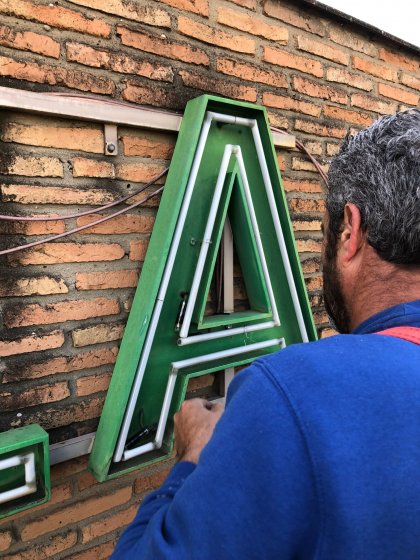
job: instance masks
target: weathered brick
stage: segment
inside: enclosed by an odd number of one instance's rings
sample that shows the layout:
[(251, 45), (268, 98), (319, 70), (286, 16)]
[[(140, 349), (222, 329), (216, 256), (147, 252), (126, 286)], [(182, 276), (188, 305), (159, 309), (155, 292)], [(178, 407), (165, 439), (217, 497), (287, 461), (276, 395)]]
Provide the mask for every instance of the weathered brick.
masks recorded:
[(15, 155), (7, 169), (7, 175), (17, 175), (35, 177), (63, 177), (63, 165), (58, 158), (50, 157), (39, 157)]
[[(292, 157), (292, 168), (293, 170), (304, 171), (318, 172), (318, 171), (314, 164), (308, 159), (304, 159), (296, 157)], [(325, 164), (321, 165), (322, 169), (327, 173), (328, 169), (328, 164)]]
[(64, 534), (54, 535), (47, 544), (36, 544), (30, 547), (26, 547), (17, 553), (8, 555), (3, 557), (3, 560), (38, 560), (42, 558), (49, 558), (73, 547), (77, 541), (77, 531), (69, 531)]
[(404, 69), (414, 73), (419, 70), (419, 60), (410, 57), (405, 54), (400, 53), (392, 52), (382, 47), (379, 51), (379, 58), (385, 62), (395, 65), (399, 69)]
[(419, 95), (396, 87), (391, 86), (387, 84), (380, 83), (378, 86), (378, 92), (382, 95), (401, 102), (416, 106), (419, 102)]
[(310, 59), (296, 55), (277, 49), (270, 47), (265, 47), (264, 49), (263, 60), (270, 63), (284, 67), (299, 70), (305, 73), (313, 75), (317, 77), (323, 77), (323, 67), (319, 61)]
[(316, 325), (327, 324), (329, 324), (329, 320), (328, 316), (325, 311), (321, 311), (323, 312), (316, 312), (313, 314), (314, 320)]
[(120, 270), (116, 271), (94, 272), (81, 272), (76, 274), (76, 290), (89, 290), (112, 289), (119, 288), (136, 287), (138, 282), (139, 274), (137, 270)]
[(383, 101), (378, 100), (372, 97), (357, 93), (358, 94), (352, 94), (351, 99), (351, 105), (357, 107), (382, 114), (393, 114), (396, 109), (396, 105), (392, 103), (388, 103)]
[(321, 142), (317, 141), (309, 141), (305, 140), (303, 143), (306, 149), (313, 155), (322, 155), (322, 146)]
[(154, 87), (152, 88), (140, 85), (131, 81), (128, 81), (122, 93), (122, 96), (125, 100), (143, 105), (151, 105), (161, 107), (169, 107), (173, 106), (174, 102), (173, 96), (164, 89)]
[(118, 300), (103, 298), (97, 298), (90, 300), (75, 300), (59, 302), (43, 306), (39, 304), (17, 305), (6, 307), (4, 311), (4, 323), (9, 328), (14, 328), (23, 326), (47, 324), (105, 316), (118, 314), (120, 311)]
[(17, 234), (30, 235), (39, 235), (61, 233), (65, 232), (65, 227), (63, 221), (50, 221), (20, 222), (10, 222), (6, 221), (4, 222), (0, 222), (0, 234), (13, 235)]
[(283, 184), (285, 192), (293, 192), (316, 193), (323, 193), (321, 185), (319, 181), (310, 181), (302, 179), (300, 181), (299, 179), (295, 180), (283, 178)]
[(337, 120), (343, 121), (358, 125), (367, 126), (373, 122), (373, 119), (368, 114), (357, 111), (348, 110), (328, 105), (324, 105), (323, 111), (325, 116), (332, 119)]
[(124, 331), (124, 325), (120, 324), (100, 324), (85, 328), (77, 329), (72, 332), (73, 345), (76, 347), (83, 347), (89, 345), (103, 343), (121, 339)]
[(310, 274), (314, 273), (319, 272), (321, 267), (321, 263), (319, 258), (310, 257), (305, 259), (301, 262), (303, 274)]
[(323, 214), (325, 211), (325, 201), (321, 199), (309, 199), (295, 198), (288, 201), (290, 209), (293, 213), (299, 213), (297, 214), (306, 213), (314, 213)]
[(134, 489), (135, 493), (140, 494), (154, 489), (160, 486), (165, 480), (169, 473), (170, 468), (165, 468), (164, 470), (160, 471), (149, 476), (143, 476), (135, 481)]
[(257, 5), (257, 0), (229, 0), (229, 1), (241, 6), (247, 8), (251, 10), (256, 11)]
[(238, 52), (251, 54), (255, 53), (255, 41), (246, 37), (243, 35), (234, 35), (195, 21), (185, 16), (180, 16), (178, 19), (178, 31), (182, 34), (197, 39), (202, 42), (221, 47)]
[(101, 37), (109, 37), (111, 32), (111, 27), (106, 23), (99, 19), (91, 19), (87, 18), (78, 12), (52, 4), (41, 4), (25, 0), (2, 0), (0, 3), (0, 12), (28, 20), (43, 23), (61, 29), (67, 29), (90, 35)]
[(111, 509), (126, 502), (131, 498), (132, 492), (131, 486), (120, 489), (111, 494), (104, 495), (79, 502), (61, 509), (52, 514), (41, 517), (31, 522), (28, 520), (21, 532), (21, 539), (25, 542), (39, 536), (53, 531), (61, 527), (79, 522), (90, 517)]
[(297, 232), (298, 231), (308, 232), (315, 231), (321, 231), (321, 220), (307, 219), (301, 219), (299, 220), (293, 220), (292, 222), (293, 230)]
[(275, 107), (280, 109), (292, 111), (306, 114), (318, 117), (321, 112), (321, 107), (309, 102), (296, 100), (289, 96), (280, 96), (266, 91), (263, 95), (263, 104), (271, 107)]
[(32, 334), (32, 335), (12, 340), (0, 340), (0, 357), (12, 356), (14, 355), (51, 349), (61, 347), (64, 343), (64, 336), (62, 332), (58, 330), (55, 330), (48, 333), (41, 335)]
[(130, 251), (129, 256), (130, 260), (135, 261), (143, 261), (145, 257), (148, 245), (148, 240), (135, 240), (130, 242)]
[(99, 128), (53, 126), (46, 124), (40, 124), (30, 118), (27, 122), (8, 122), (4, 127), (1, 136), (2, 141), (35, 146), (51, 147), (57, 149), (66, 149), (90, 152), (95, 153), (103, 153), (104, 145), (103, 131)]
[(340, 150), (340, 146), (339, 144), (331, 143), (327, 143), (326, 148), (326, 154), (329, 156), (334, 156), (338, 154)]
[(327, 99), (335, 103), (346, 104), (348, 100), (348, 97), (345, 91), (331, 87), (327, 85), (314, 82), (301, 76), (293, 76), (292, 81), (292, 85), (294, 90), (312, 97), (324, 99)]
[(115, 171), (114, 166), (112, 163), (104, 161), (100, 161), (79, 157), (71, 159), (73, 171), (73, 177), (86, 177), (107, 178), (111, 178), (115, 177)]
[(63, 280), (47, 276), (39, 276), (37, 277), (27, 277), (14, 279), (10, 278), (5, 278), (0, 280), (0, 297), (11, 297), (37, 295), (45, 295), (63, 293), (68, 293), (68, 288)]
[(255, 102), (257, 97), (255, 88), (246, 86), (228, 81), (213, 78), (209, 76), (200, 75), (192, 72), (181, 70), (179, 73), (182, 79), (184, 85), (206, 91), (210, 91), (228, 97), (253, 102)]
[(7, 550), (10, 546), (13, 540), (13, 537), (11, 532), (7, 530), (8, 531), (1, 531), (0, 534), (0, 552), (3, 552)]
[(327, 338), (339, 334), (337, 331), (331, 328), (325, 328), (321, 330), (321, 339)]
[(38, 386), (33, 388), (13, 393), (6, 391), (0, 393), (0, 397), (2, 404), (2, 410), (18, 410), (22, 408), (26, 408), (39, 405), (48, 402), (53, 402), (62, 400), (70, 396), (70, 393), (67, 382), (60, 382), (58, 383)]
[(9, 57), (0, 56), (0, 76), (10, 77), (15, 79), (52, 85), (62, 85), (79, 90), (102, 94), (113, 94), (115, 91), (115, 85), (113, 81), (103, 76), (99, 76), (90, 74), (76, 70), (64, 68), (60, 66), (54, 66), (32, 62), (17, 61)]
[(6, 26), (0, 26), (0, 45), (20, 50), (33, 52), (39, 54), (58, 59), (60, 55), (60, 43), (47, 36), (31, 32), (30, 31), (18, 32)]
[(270, 16), (285, 22), (291, 25), (321, 36), (325, 35), (324, 27), (318, 17), (312, 17), (308, 14), (304, 14), (303, 10), (296, 11), (289, 7), (274, 0), (266, 0), (263, 5), (264, 13)]
[(311, 239), (297, 239), (296, 242), (297, 248), (299, 253), (303, 253), (307, 252), (314, 253), (321, 253), (321, 243), (322, 242)]
[(135, 0), (108, 0), (106, 3), (101, 0), (70, 0), (72, 3), (86, 7), (95, 9), (106, 13), (111, 14), (134, 21), (137, 21), (143, 24), (161, 27), (170, 28), (170, 17), (168, 12), (150, 3), (140, 3)]
[(194, 392), (204, 388), (211, 387), (215, 380), (215, 374), (207, 374), (205, 375), (200, 375), (199, 377), (191, 378), (189, 379), (187, 389), (187, 393)]
[(289, 35), (287, 28), (268, 24), (264, 21), (246, 13), (240, 12), (238, 10), (222, 7), (220, 7), (217, 12), (217, 22), (236, 29), (271, 40), (278, 42), (280, 44), (287, 44)]
[(82, 539), (83, 543), (88, 543), (93, 540), (129, 524), (133, 519), (138, 509), (137, 505), (134, 505), (104, 519), (92, 523), (82, 528)]
[[(82, 232), (84, 234), (116, 234), (139, 233), (151, 233), (155, 218), (154, 216), (146, 215), (145, 214), (139, 215), (124, 214), (116, 217), (111, 220), (87, 229)], [(97, 214), (94, 216), (83, 216), (77, 219), (77, 226), (82, 226), (88, 224), (96, 219), (103, 217), (102, 215)]]
[(122, 26), (117, 26), (117, 33), (120, 37), (122, 44), (128, 46), (163, 57), (199, 65), (209, 66), (209, 57), (204, 51), (195, 47), (172, 41), (167, 38), (155, 36), (145, 32), (141, 32), (133, 31)]
[[(19, 364), (16, 368), (9, 366), (3, 377), (3, 382), (12, 382), (21, 379), (36, 379), (60, 373), (65, 373), (98, 367), (115, 363), (118, 350), (115, 346), (114, 348), (107, 348), (97, 349), (86, 352), (80, 352), (76, 355), (67, 357), (63, 356), (42, 361), (37, 363), (27, 364), (22, 368)], [(60, 346), (65, 342), (63, 336)], [(54, 331), (55, 335), (60, 331)]]
[(114, 201), (114, 197), (112, 193), (103, 189), (89, 188), (81, 189), (69, 187), (38, 186), (32, 185), (5, 184), (0, 186), (0, 193), (2, 202), (17, 202), (23, 204), (61, 204), (80, 205), (84, 204), (91, 205), (99, 205)]
[(208, 0), (158, 0), (161, 2), (168, 5), (180, 9), (178, 10), (190, 11), (190, 12), (205, 16), (208, 16), (209, 14)]
[(348, 31), (341, 27), (339, 28), (330, 24), (328, 27), (329, 31), (329, 38), (334, 42), (341, 45), (370, 56), (375, 57), (377, 56), (377, 48), (373, 43), (366, 38), (356, 35), (355, 30)]
[[(164, 170), (166, 166), (161, 164), (155, 164), (139, 162), (133, 163), (125, 162), (117, 165), (115, 174), (118, 179), (141, 183), (146, 183), (150, 181)], [(162, 183), (165, 179), (160, 179), (157, 184)]]
[(337, 48), (331, 46), (327, 44), (316, 41), (304, 36), (297, 36), (297, 48), (304, 51), (326, 59), (331, 60), (340, 64), (348, 65), (349, 61), (349, 55), (343, 51)]
[(308, 291), (312, 291), (321, 290), (323, 285), (322, 278), (321, 276), (314, 276), (316, 277), (307, 278), (305, 279), (306, 287)]
[[(41, 510), (51, 507), (55, 505), (60, 504), (72, 497), (72, 488), (70, 482), (65, 482), (67, 483), (57, 485), (53, 483), (51, 490), (51, 498), (48, 502), (35, 507), (30, 509), (32, 515)], [(20, 519), (27, 516), (27, 511), (22, 511), (8, 518), (8, 520), (13, 521)]]
[(122, 136), (121, 139), (123, 145), (124, 155), (129, 156), (139, 156), (147, 158), (170, 160), (172, 156), (174, 148), (174, 141), (166, 140), (155, 140), (154, 138), (146, 136)]
[(405, 85), (413, 89), (420, 91), (420, 79), (417, 78), (404, 73), (402, 73), (400, 78), (400, 82), (404, 85)]
[(267, 113), (269, 120), (270, 126), (272, 126), (280, 129), (287, 130), (289, 126), (289, 124), (288, 119), (280, 114), (268, 110)]
[(153, 64), (147, 61), (136, 60), (124, 54), (103, 50), (95, 49), (89, 46), (78, 43), (67, 43), (66, 48), (66, 52), (67, 60), (79, 63), (90, 67), (101, 68), (111, 71), (128, 74), (133, 74), (149, 78), (150, 79), (172, 82), (174, 74), (171, 67), (158, 64)]
[(217, 60), (216, 67), (217, 71), (227, 75), (237, 77), (245, 81), (251, 81), (270, 85), (279, 88), (288, 88), (288, 81), (286, 76), (282, 73), (276, 71), (266, 70), (253, 65), (227, 58), (218, 58)]
[(83, 551), (80, 551), (73, 555), (67, 556), (66, 560), (108, 560), (115, 548), (116, 540), (115, 539), (93, 547), (88, 549), (83, 548)]
[(124, 255), (124, 250), (119, 244), (113, 243), (87, 243), (83, 244), (75, 243), (45, 243), (33, 249), (30, 249), (13, 254), (8, 257), (9, 263), (13, 266), (23, 265), (24, 266), (35, 264), (52, 264), (76, 262), (84, 262), (105, 261), (120, 260)]
[(333, 126), (317, 122), (306, 121), (298, 119), (296, 119), (295, 124), (295, 130), (300, 131), (319, 136), (327, 137), (340, 138), (344, 138), (347, 132), (346, 128), (333, 127)]
[(104, 374), (99, 374), (80, 378), (76, 380), (76, 391), (78, 396), (85, 396), (105, 391), (107, 390), (111, 379), (111, 373), (106, 373)]
[(332, 67), (328, 67), (326, 73), (326, 79), (329, 81), (345, 84), (349, 86), (367, 91), (371, 91), (373, 88), (373, 84), (371, 80), (369, 80), (362, 76), (357, 74), (353, 74), (344, 69), (340, 68)]
[(364, 59), (357, 56), (352, 56), (352, 64), (353, 68), (374, 76), (377, 77), (395, 82), (398, 78), (398, 74), (396, 70), (393, 69), (386, 65), (376, 63), (370, 60)]

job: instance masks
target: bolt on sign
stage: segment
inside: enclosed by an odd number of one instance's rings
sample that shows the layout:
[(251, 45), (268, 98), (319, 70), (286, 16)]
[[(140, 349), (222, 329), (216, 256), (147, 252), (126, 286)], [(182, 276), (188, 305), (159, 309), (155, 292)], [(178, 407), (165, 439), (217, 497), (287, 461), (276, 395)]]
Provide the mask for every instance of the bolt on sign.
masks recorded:
[[(185, 398), (188, 379), (250, 363), (258, 357), (281, 349), (290, 344), (315, 340), (316, 333), (303, 279), (265, 109), (255, 105), (202, 95), (187, 104), (157, 217), (90, 458), (90, 469), (100, 482), (168, 457), (173, 448), (173, 416)], [(237, 307), (233, 293), (235, 269), (241, 270), (246, 303)]]

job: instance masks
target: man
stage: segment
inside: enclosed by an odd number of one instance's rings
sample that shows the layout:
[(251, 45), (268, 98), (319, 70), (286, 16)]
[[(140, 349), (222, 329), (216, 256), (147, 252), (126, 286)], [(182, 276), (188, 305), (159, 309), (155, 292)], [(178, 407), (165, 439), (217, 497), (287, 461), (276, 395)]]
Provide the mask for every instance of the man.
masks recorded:
[[(175, 418), (175, 438), (179, 461), (161, 488), (148, 496), (117, 546), (112, 559), (177, 559), (222, 560), (227, 559), (420, 560), (420, 111), (412, 110), (383, 118), (353, 138), (348, 138), (330, 168), (323, 250), (325, 305), (341, 335), (308, 344), (298, 344), (259, 360), (238, 375), (230, 386), (226, 411), (200, 400), (187, 401)], [(380, 332), (397, 327), (409, 327), (384, 334)]]

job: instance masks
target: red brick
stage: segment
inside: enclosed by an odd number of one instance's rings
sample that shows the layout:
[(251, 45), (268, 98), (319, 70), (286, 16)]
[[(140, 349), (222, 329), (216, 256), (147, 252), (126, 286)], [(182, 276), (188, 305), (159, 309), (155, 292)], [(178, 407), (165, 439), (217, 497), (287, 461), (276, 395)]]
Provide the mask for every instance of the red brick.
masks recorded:
[(217, 13), (217, 21), (219, 24), (223, 24), (232, 28), (278, 42), (280, 44), (287, 44), (289, 35), (288, 31), (286, 28), (275, 25), (271, 25), (256, 17), (247, 13), (241, 12), (235, 9), (220, 7)]
[(287, 78), (283, 73), (265, 70), (253, 65), (237, 61), (227, 58), (218, 58), (216, 66), (217, 71), (230, 76), (234, 76), (246, 81), (251, 81), (270, 85), (279, 88), (288, 88), (288, 82)]
[(61, 29), (67, 29), (90, 35), (101, 37), (109, 37), (111, 32), (111, 27), (106, 23), (99, 19), (90, 19), (75, 11), (52, 4), (41, 4), (25, 0), (15, 0), (11, 1), (5, 1), (0, 4), (0, 12), (21, 18), (46, 24)]
[(374, 76), (377, 77), (395, 82), (398, 78), (397, 71), (390, 68), (386, 65), (376, 63), (369, 60), (363, 59), (357, 56), (352, 56), (352, 62), (353, 68)]
[(301, 219), (299, 220), (293, 220), (292, 222), (293, 230), (297, 232), (298, 231), (308, 232), (315, 231), (321, 231), (321, 226), (322, 220), (306, 219)]
[(73, 175), (75, 177), (85, 177), (108, 178), (113, 178), (115, 175), (114, 164), (104, 161), (100, 161), (88, 159), (86, 158), (78, 157), (72, 159)]
[(71, 0), (72, 3), (104, 12), (125, 18), (131, 21), (137, 21), (143, 24), (161, 27), (170, 28), (170, 16), (166, 11), (149, 3), (144, 4), (134, 0), (109, 0), (105, 2), (102, 0)]
[(83, 543), (87, 543), (91, 541), (115, 530), (126, 526), (132, 521), (137, 511), (138, 506), (134, 505), (115, 514), (90, 524), (82, 528), (82, 539)]
[(382, 95), (401, 102), (416, 106), (419, 102), (419, 95), (408, 91), (385, 84), (380, 83), (378, 86), (378, 92)]
[[(22, 378), (27, 379), (36, 379), (51, 375), (76, 371), (98, 367), (115, 363), (118, 350), (115, 346), (114, 348), (105, 348), (92, 350), (88, 352), (78, 352), (76, 356), (59, 357), (33, 364), (26, 365), (24, 368), (20, 367), (13, 369), (10, 365), (3, 377), (3, 382), (9, 382), (16, 381)], [(61, 346), (65, 340), (60, 331), (54, 331), (54, 336), (61, 335)]]
[(321, 339), (327, 338), (339, 334), (337, 331), (331, 328), (326, 328), (321, 330)]
[(358, 125), (367, 126), (373, 122), (372, 117), (365, 113), (353, 111), (332, 106), (328, 105), (324, 105), (324, 115), (328, 118), (347, 122)]
[[(294, 170), (305, 171), (318, 172), (317, 168), (315, 166), (309, 159), (305, 159), (296, 157), (292, 157), (292, 169)], [(325, 164), (321, 165), (321, 166), (326, 173), (329, 167)]]
[(229, 1), (241, 6), (247, 8), (251, 10), (256, 11), (257, 4), (257, 0), (229, 0)]
[(169, 474), (170, 468), (165, 468), (164, 470), (160, 471), (149, 476), (143, 476), (135, 481), (134, 489), (135, 493), (140, 494), (154, 489), (160, 487)]
[(117, 270), (119, 271), (89, 272), (85, 273), (81, 272), (76, 274), (76, 290), (94, 290), (136, 287), (138, 282), (139, 274), (137, 270)]
[(128, 74), (134, 74), (156, 80), (171, 82), (173, 81), (173, 72), (171, 67), (151, 63), (147, 61), (140, 61), (121, 53), (95, 49), (89, 46), (78, 43), (67, 43), (66, 50), (67, 60), (80, 63), (87, 66), (105, 69), (111, 71)]
[(331, 143), (327, 143), (326, 148), (326, 154), (329, 156), (334, 156), (338, 154), (340, 150), (340, 145), (338, 144)]
[[(51, 490), (51, 498), (48, 502), (35, 507), (31, 509), (31, 516), (37, 512), (51, 507), (58, 504), (61, 504), (72, 497), (72, 488), (70, 483), (66, 481), (66, 483), (58, 485), (53, 484)], [(9, 521), (14, 521), (23, 518), (27, 517), (28, 514), (27, 511), (22, 511), (6, 519)], [(65, 463), (68, 464), (69, 462)]]
[(316, 193), (322, 193), (323, 191), (320, 182), (316, 181), (300, 180), (295, 180), (283, 178), (283, 184), (285, 192), (293, 192)]
[(67, 382), (60, 382), (53, 384), (43, 385), (33, 388), (15, 393), (7, 392), (1, 392), (0, 397), (2, 404), (2, 410), (17, 410), (39, 405), (48, 402), (53, 402), (63, 400), (70, 396), (70, 393)]
[(395, 65), (399, 69), (404, 69), (414, 73), (418, 72), (419, 68), (419, 60), (414, 59), (404, 54), (392, 52), (386, 49), (382, 48), (379, 51), (379, 58), (385, 62)]
[(70, 531), (64, 534), (55, 535), (49, 539), (48, 544), (36, 544), (25, 548), (15, 554), (11, 554), (3, 557), (3, 560), (38, 560), (42, 558), (49, 558), (73, 547), (77, 541), (77, 531)]
[(62, 85), (79, 90), (102, 94), (113, 94), (115, 91), (115, 85), (113, 81), (105, 77), (90, 74), (76, 70), (64, 68), (60, 66), (54, 66), (32, 62), (17, 61), (11, 58), (0, 56), (0, 76), (10, 77), (15, 79), (52, 85)]
[(270, 126), (276, 127), (280, 129), (287, 130), (289, 127), (289, 123), (287, 118), (283, 116), (268, 110), (267, 113), (269, 120)]
[(255, 41), (246, 37), (243, 35), (233, 35), (193, 20), (184, 16), (180, 16), (178, 19), (178, 31), (182, 34), (197, 39), (202, 42), (221, 47), (238, 52), (242, 53), (255, 54)]
[(0, 552), (3, 552), (7, 550), (10, 546), (13, 540), (12, 532), (8, 531), (1, 531), (0, 534)]
[(297, 248), (299, 253), (309, 252), (320, 253), (321, 253), (321, 242), (310, 239), (297, 239), (296, 242)]
[(80, 378), (76, 380), (76, 392), (78, 396), (85, 396), (105, 391), (107, 390), (111, 379), (111, 373), (104, 373), (106, 374), (101, 374), (84, 377)]
[(39, 536), (53, 531), (64, 526), (77, 523), (92, 516), (111, 509), (126, 502), (131, 498), (132, 492), (131, 486), (120, 489), (111, 494), (104, 495), (83, 501), (79, 501), (72, 505), (62, 508), (54, 513), (42, 517), (31, 522), (29, 520), (21, 531), (21, 539), (25, 542)]
[(255, 88), (234, 83), (230, 81), (217, 79), (182, 70), (179, 73), (182, 79), (184, 85), (205, 91), (210, 91), (231, 98), (253, 102), (256, 102), (257, 97)]
[(336, 89), (330, 86), (314, 82), (301, 76), (293, 76), (292, 81), (293, 89), (298, 92), (319, 99), (327, 99), (333, 102), (343, 104), (347, 104), (348, 98), (347, 94), (342, 90)]
[(353, 74), (344, 69), (340, 68), (332, 67), (328, 67), (326, 73), (326, 79), (329, 81), (345, 84), (349, 86), (367, 91), (371, 91), (373, 88), (373, 83), (369, 80), (362, 76), (357, 74)]
[(74, 555), (68, 556), (65, 560), (108, 560), (115, 548), (116, 540), (114, 540), (104, 543), (88, 549), (83, 548), (83, 549)]
[(305, 73), (313, 75), (317, 77), (323, 77), (323, 67), (319, 61), (291, 54), (287, 52), (269, 47), (264, 48), (263, 60), (270, 63), (284, 67), (299, 70)]
[(207, 16), (209, 15), (208, 0), (158, 0), (161, 2), (168, 5), (179, 9), (180, 10), (189, 11), (200, 15)]
[(83, 244), (75, 243), (45, 243), (33, 249), (30, 249), (13, 254), (8, 257), (9, 262), (12, 266), (16, 266), (20, 265), (25, 266), (35, 264), (59, 264), (57, 263), (108, 261), (117, 260), (121, 259), (124, 255), (124, 250), (119, 244), (113, 243), (87, 243)]
[(321, 290), (323, 285), (322, 278), (321, 276), (315, 276), (317, 277), (313, 277), (305, 279), (306, 287), (308, 291), (312, 291)]
[(351, 99), (351, 105), (357, 107), (382, 114), (392, 114), (395, 112), (396, 108), (395, 104), (393, 104), (378, 100), (375, 98), (364, 95), (359, 93), (357, 94), (352, 94)]
[(65, 227), (63, 221), (53, 221), (19, 222), (9, 222), (0, 222), (0, 234), (7, 235), (14, 235), (18, 234), (29, 235), (39, 235), (61, 233), (65, 232)]
[(263, 93), (263, 103), (264, 105), (281, 109), (286, 110), (302, 113), (318, 117), (321, 112), (321, 107), (309, 102), (296, 100), (288, 96), (281, 96), (277, 95), (267, 92)]
[(164, 140), (155, 140), (154, 138), (146, 136), (122, 136), (121, 140), (123, 145), (124, 155), (129, 156), (139, 156), (147, 158), (170, 160), (172, 156), (174, 148), (174, 141)]
[(315, 258), (311, 257), (312, 258), (307, 258), (301, 262), (303, 274), (311, 274), (317, 272), (319, 272), (321, 267), (320, 259)]
[(64, 336), (62, 332), (57, 330), (42, 335), (38, 335), (32, 334), (32, 335), (12, 340), (0, 340), (0, 357), (12, 356), (25, 353), (46, 350), (61, 347), (64, 343)]
[(327, 324), (329, 324), (329, 319), (327, 314), (323, 311), (324, 312), (316, 312), (313, 314), (314, 320), (316, 325)]
[[(99, 205), (114, 201), (114, 197), (112, 193), (103, 189), (90, 188), (88, 189), (82, 189), (67, 187), (41, 186), (10, 184), (0, 185), (0, 193), (3, 202), (17, 202), (23, 204), (60, 204), (80, 205), (84, 204), (91, 205)], [(53, 224), (59, 222), (49, 222)]]
[(199, 65), (209, 66), (209, 59), (207, 55), (203, 50), (187, 45), (172, 41), (165, 37), (154, 36), (145, 32), (136, 32), (121, 26), (117, 26), (117, 33), (120, 37), (122, 44), (128, 46), (163, 57)]
[(33, 177), (63, 177), (63, 165), (58, 158), (50, 157), (44, 157), (24, 156), (19, 155), (14, 156), (8, 167), (7, 172), (8, 175), (19, 175)]
[(129, 256), (130, 260), (135, 261), (143, 261), (145, 257), (148, 245), (148, 240), (135, 240), (130, 242), (130, 251)]
[(0, 297), (15, 297), (35, 295), (45, 295), (63, 293), (68, 293), (68, 288), (63, 280), (47, 276), (40, 276), (38, 277), (8, 278), (1, 279), (0, 284)]
[(143, 86), (128, 80), (125, 88), (122, 93), (122, 97), (127, 101), (129, 101), (143, 105), (151, 105), (159, 107), (171, 107), (174, 103), (174, 98), (165, 90), (161, 88)]
[[(39, 54), (58, 59), (60, 55), (60, 44), (47, 36), (27, 31), (23, 32), (18, 32), (6, 26), (0, 26), (0, 45), (20, 50), (33, 52)], [(0, 12), (2, 8), (0, 5)]]
[(325, 124), (317, 122), (306, 121), (298, 119), (295, 122), (295, 130), (300, 131), (319, 136), (338, 138), (344, 138), (347, 133), (347, 128), (340, 128)]
[(420, 91), (420, 79), (417, 78), (404, 73), (402, 73), (401, 76), (400, 81), (402, 84), (407, 86), (413, 89)]
[(264, 13), (270, 16), (285, 22), (291, 25), (321, 36), (325, 35), (324, 27), (318, 17), (312, 17), (309, 15), (304, 13), (302, 9), (294, 10), (275, 0), (266, 0), (263, 5)]
[(124, 324), (102, 324), (104, 323), (85, 328), (77, 329), (72, 332), (73, 345), (76, 347), (83, 347), (89, 345), (113, 341), (121, 339), (124, 331)]
[(296, 198), (288, 201), (290, 209), (293, 213), (314, 213), (323, 214), (325, 211), (325, 204), (324, 200), (320, 199), (308, 199)]
[[(151, 233), (155, 219), (154, 216), (146, 215), (129, 215), (125, 214), (116, 217), (111, 220), (84, 230), (82, 234), (116, 234), (139, 233)], [(88, 224), (96, 219), (103, 217), (102, 215), (97, 214), (94, 216), (83, 216), (77, 219), (77, 226), (82, 226)]]
[(103, 153), (104, 147), (104, 140), (103, 131), (99, 128), (91, 128), (76, 126), (72, 127), (64, 126), (52, 126), (46, 123), (40, 123), (32, 119), (28, 119), (27, 122), (8, 122), (5, 126), (0, 139), (6, 142), (13, 142), (26, 145), (49, 147), (57, 149), (66, 149), (97, 153)]
[(327, 44), (316, 41), (304, 36), (297, 36), (297, 48), (304, 51), (326, 59), (331, 60), (340, 64), (348, 65), (349, 61), (349, 55), (343, 51), (337, 48), (331, 46)]
[(322, 146), (321, 142), (317, 141), (308, 141), (306, 139), (303, 143), (306, 149), (313, 155), (318, 155), (318, 156), (322, 155)]
[[(152, 180), (166, 168), (166, 166), (161, 164), (155, 164), (139, 162), (131, 163), (127, 162), (118, 164), (116, 168), (116, 177), (119, 179), (141, 183), (146, 183)], [(160, 179), (156, 184), (161, 184), (165, 179)]]
[(118, 300), (103, 298), (97, 298), (90, 300), (76, 300), (59, 302), (43, 306), (39, 304), (18, 305), (7, 307), (4, 311), (4, 324), (9, 328), (14, 328), (23, 326), (49, 324), (77, 320), (81, 320), (93, 317), (98, 317), (118, 314), (120, 311)]
[(377, 56), (377, 49), (369, 39), (357, 35), (354, 29), (347, 31), (344, 29), (335, 27), (330, 24), (328, 27), (329, 31), (329, 38), (334, 42), (341, 45), (370, 56), (375, 57)]

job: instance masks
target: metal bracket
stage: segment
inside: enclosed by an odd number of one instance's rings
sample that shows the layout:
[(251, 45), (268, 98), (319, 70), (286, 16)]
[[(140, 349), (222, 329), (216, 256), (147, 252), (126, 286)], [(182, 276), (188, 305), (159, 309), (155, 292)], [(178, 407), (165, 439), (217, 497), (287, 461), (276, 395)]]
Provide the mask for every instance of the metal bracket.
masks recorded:
[(116, 124), (104, 124), (105, 146), (105, 155), (112, 156), (118, 156), (118, 130)]

